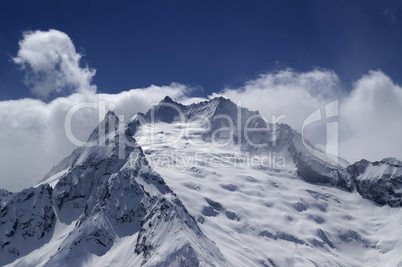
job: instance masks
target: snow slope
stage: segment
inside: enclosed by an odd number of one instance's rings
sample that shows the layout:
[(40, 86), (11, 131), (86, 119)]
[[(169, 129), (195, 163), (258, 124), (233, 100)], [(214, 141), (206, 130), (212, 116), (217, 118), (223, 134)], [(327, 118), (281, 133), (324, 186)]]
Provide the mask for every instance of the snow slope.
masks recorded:
[[(285, 166), (274, 166), (258, 161), (250, 162), (247, 158), (248, 154), (236, 146), (219, 148), (209, 146), (194, 148), (185, 137), (170, 147), (165, 146), (174, 136), (179, 136), (181, 129), (180, 123), (168, 124), (162, 122), (155, 125), (155, 142), (151, 144), (146, 142), (142, 145), (151, 165), (161, 174), (169, 185), (178, 195), (191, 214), (195, 217), (204, 233), (217, 244), (232, 266), (397, 266), (402, 263), (400, 252), (402, 248), (401, 234), (402, 210), (378, 205), (365, 199), (356, 191), (352, 192), (328, 185), (307, 183), (299, 177), (297, 167), (291, 162)], [(197, 136), (192, 134), (193, 141), (200, 144), (204, 141), (201, 133)], [(202, 132), (201, 128), (193, 127), (192, 132)]]

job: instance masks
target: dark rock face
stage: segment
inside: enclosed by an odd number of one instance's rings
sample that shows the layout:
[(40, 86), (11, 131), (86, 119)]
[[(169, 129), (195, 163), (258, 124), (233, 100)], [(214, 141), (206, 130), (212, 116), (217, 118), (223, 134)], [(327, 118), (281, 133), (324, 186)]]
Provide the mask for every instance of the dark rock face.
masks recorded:
[(399, 161), (393, 158), (388, 158), (381, 161), (375, 162), (370, 162), (366, 160), (362, 160), (348, 167), (347, 169), (351, 174), (356, 185), (357, 190), (363, 197), (371, 200), (380, 205), (385, 205), (387, 204), (392, 207), (402, 207), (402, 162)]
[(318, 160), (314, 159), (307, 160), (304, 155), (299, 154), (295, 159), (297, 167), (297, 174), (304, 180), (311, 183), (316, 184), (328, 184), (348, 190), (349, 192), (353, 191), (354, 187), (353, 181), (350, 177), (349, 173), (345, 170), (341, 168), (328, 165)]
[(261, 232), (260, 231), (259, 235), (262, 236), (272, 239), (276, 240), (279, 239), (297, 244), (305, 244), (306, 242), (290, 234), (286, 233), (280, 231), (275, 234), (273, 233), (268, 230), (265, 230)]
[(26, 254), (32, 250), (38, 248), (48, 241), (54, 228), (56, 219), (52, 201), (52, 188), (46, 184), (35, 188), (26, 189), (18, 193), (11, 193), (4, 190), (0, 190), (0, 212), (1, 216), (0, 227), (0, 264), (6, 264), (18, 257)]
[(307, 210), (307, 208), (303, 202), (296, 202), (293, 206), (295, 210), (299, 211), (297, 212), (302, 212), (306, 210)]
[(180, 104), (175, 102), (168, 96), (166, 96), (160, 103), (152, 108), (145, 114), (147, 121), (160, 122), (158, 121), (163, 122), (170, 123), (176, 120), (178, 120), (182, 119), (180, 116), (182, 113), (184, 106)]

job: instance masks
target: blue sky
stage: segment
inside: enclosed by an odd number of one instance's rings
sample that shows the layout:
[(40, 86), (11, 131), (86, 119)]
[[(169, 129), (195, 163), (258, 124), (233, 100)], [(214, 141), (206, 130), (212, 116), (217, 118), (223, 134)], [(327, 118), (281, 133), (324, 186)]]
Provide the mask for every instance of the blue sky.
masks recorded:
[(78, 52), (85, 54), (81, 63), (98, 70), (92, 82), (97, 85), (98, 92), (115, 93), (133, 88), (147, 87), (152, 84), (165, 85), (175, 82), (202, 88), (193, 92), (193, 96), (205, 96), (228, 87), (238, 87), (248, 80), (255, 79), (259, 74), (289, 68), (299, 71), (310, 71), (317, 67), (335, 71), (345, 89), (350, 90), (351, 84), (369, 71), (380, 69), (398, 83), (402, 83), (402, 25), (401, 20), (402, 2), (398, 1), (233, 1), (57, 1), (15, 1), (5, 0), (0, 2), (0, 100), (35, 97), (23, 83), (24, 73), (11, 59), (18, 53), (18, 43), (22, 38), (24, 31), (56, 29), (66, 33), (72, 40)]

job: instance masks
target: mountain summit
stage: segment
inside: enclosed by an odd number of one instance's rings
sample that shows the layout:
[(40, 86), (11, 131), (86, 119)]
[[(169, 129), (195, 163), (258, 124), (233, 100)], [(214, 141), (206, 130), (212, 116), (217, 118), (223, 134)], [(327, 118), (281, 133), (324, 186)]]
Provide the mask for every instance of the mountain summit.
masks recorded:
[(299, 264), (305, 266), (365, 266), (369, 265), (396, 266), (402, 263), (400, 252), (402, 245), (398, 224), (402, 220), (401, 203), (402, 162), (390, 158), (377, 162), (360, 161), (351, 165), (342, 160), (338, 163), (325, 153), (312, 145), (288, 125), (269, 121), (260, 114), (242, 107), (222, 97), (191, 105), (183, 105), (167, 97), (144, 114), (138, 113), (121, 122), (114, 112), (108, 112), (103, 120), (90, 136), (87, 143), (51, 169), (39, 185), (16, 193), (0, 190), (0, 264), (14, 266), (206, 266), (286, 266)]

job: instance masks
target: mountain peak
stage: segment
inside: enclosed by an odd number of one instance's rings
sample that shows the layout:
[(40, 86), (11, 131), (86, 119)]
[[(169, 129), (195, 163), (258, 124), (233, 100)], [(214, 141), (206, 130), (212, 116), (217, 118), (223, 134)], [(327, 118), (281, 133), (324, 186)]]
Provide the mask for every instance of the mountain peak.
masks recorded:
[(165, 98), (164, 99), (159, 102), (161, 103), (177, 103), (169, 96), (165, 96)]
[(114, 111), (108, 111), (105, 116), (103, 120), (100, 123), (97, 128), (95, 128), (93, 132), (91, 134), (88, 140), (88, 142), (93, 141), (100, 141), (98, 140), (100, 136), (106, 136), (110, 134), (111, 133), (115, 133), (118, 127), (119, 122), (119, 118), (118, 117), (115, 113)]
[(385, 158), (379, 162), (381, 163), (385, 163), (389, 165), (394, 165), (400, 167), (402, 167), (402, 162), (397, 159), (393, 157), (387, 157), (389, 158)]
[(235, 105), (236, 105), (233, 101), (229, 99), (222, 96), (218, 96), (218, 97), (213, 98), (208, 101), (208, 102), (212, 103), (216, 102), (219, 104), (217, 105), (228, 103)]
[(117, 118), (117, 116), (114, 111), (110, 110), (106, 113), (105, 118), (107, 118), (111, 116), (116, 116)]

